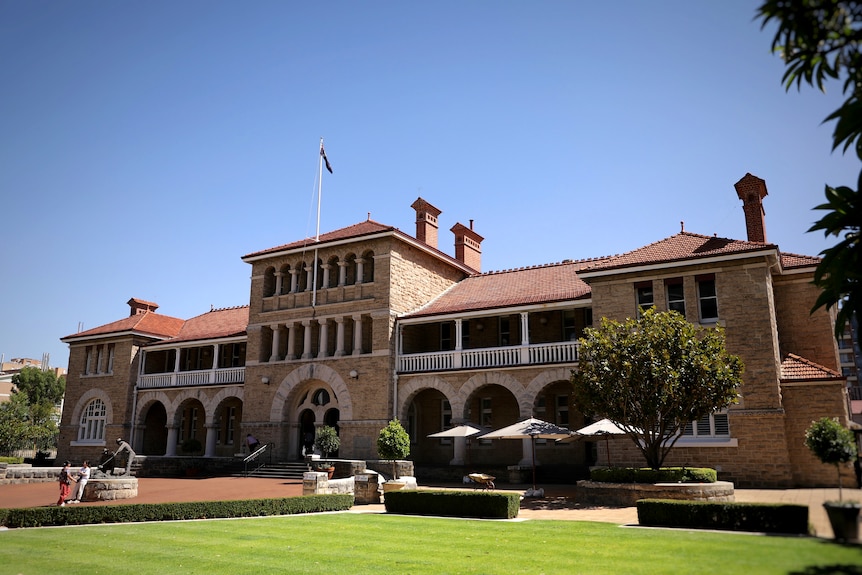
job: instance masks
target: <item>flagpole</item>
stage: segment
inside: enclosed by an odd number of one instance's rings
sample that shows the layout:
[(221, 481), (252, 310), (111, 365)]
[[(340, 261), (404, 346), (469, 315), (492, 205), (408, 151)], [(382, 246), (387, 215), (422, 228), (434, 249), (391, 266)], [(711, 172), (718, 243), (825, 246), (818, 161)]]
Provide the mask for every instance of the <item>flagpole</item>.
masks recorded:
[(317, 280), (318, 264), (317, 266), (318, 252), (318, 248), (317, 243), (319, 243), (320, 227), (321, 198), (322, 186), (322, 174), (324, 149), (323, 146), (323, 139), (321, 136), (319, 150), (318, 183), (318, 191), (317, 218), (316, 227), (315, 246), (313, 266), (312, 301), (312, 308), (315, 308), (316, 304)]

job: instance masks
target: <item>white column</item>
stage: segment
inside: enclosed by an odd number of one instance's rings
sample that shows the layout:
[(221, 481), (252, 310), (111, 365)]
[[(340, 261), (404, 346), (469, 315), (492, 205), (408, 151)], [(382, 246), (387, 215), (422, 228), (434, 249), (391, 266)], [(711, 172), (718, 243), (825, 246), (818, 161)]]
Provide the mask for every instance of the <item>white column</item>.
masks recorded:
[[(524, 466), (532, 466), (533, 460), (533, 443), (532, 438), (524, 438), (522, 441), (522, 458), (517, 465)], [(536, 461), (537, 466), (539, 461)]]
[(450, 461), (450, 465), (465, 465), (466, 447), (467, 438), (463, 437), (454, 437), (454, 458)]
[(291, 277), (290, 282), (290, 293), (296, 293), (298, 286), (298, 270), (294, 269), (290, 269), (289, 273)]
[(329, 287), (330, 279), (330, 271), (332, 267), (331, 264), (322, 264), (323, 275), (322, 282), (322, 286), (324, 289)]
[(314, 263), (310, 267), (306, 265), (306, 282), (305, 291), (313, 291), (314, 287), (313, 285), (314, 279)]
[(352, 355), (360, 355), (362, 352), (362, 315), (353, 315), (354, 325), (353, 350)]
[(346, 280), (347, 262), (343, 261), (338, 261), (339, 271), (339, 275), (338, 286), (341, 287), (345, 286)]
[(355, 261), (356, 265), (356, 279), (355, 284), (359, 284), (363, 283), (364, 267), (365, 260), (361, 258), (357, 258)]
[(168, 426), (167, 442), (165, 456), (176, 456), (176, 450), (178, 439), (178, 431), (179, 431), (177, 426)]
[(529, 345), (529, 329), (528, 312), (520, 312), (521, 334), (521, 345)]
[(280, 328), (278, 324), (274, 324), (269, 327), (272, 331), (272, 337), (271, 354), (269, 360), (271, 362), (275, 362), (280, 360), (278, 353), (280, 346)]
[(175, 348), (175, 360), (174, 371), (171, 377), (171, 384), (172, 386), (177, 384), (177, 380), (180, 369), (181, 348)]
[(345, 356), (344, 343), (345, 343), (344, 338), (344, 323), (345, 321), (343, 317), (338, 317), (334, 319), (336, 326), (336, 349), (334, 354), (336, 357)]
[(296, 330), (296, 323), (291, 322), (286, 324), (287, 334), (287, 348), (285, 356), (285, 360), (292, 360), (296, 358), (294, 352), (295, 348)]
[(275, 272), (276, 283), (274, 295), (281, 295), (282, 291), (283, 281), (283, 276), (284, 274), (280, 271)]
[(311, 328), (312, 322), (309, 320), (303, 320), (302, 324), (304, 328), (304, 341), (302, 359), (312, 359), (312, 337)]
[(206, 426), (205, 425), (206, 431), (205, 448), (204, 457), (214, 457), (215, 453), (217, 434), (217, 424), (211, 424)]
[(324, 358), (328, 356), (328, 321), (325, 319), (317, 319), (320, 326), (319, 341), (318, 358)]
[(455, 345), (454, 350), (458, 351), (462, 350), (463, 330), (462, 318), (455, 319)]

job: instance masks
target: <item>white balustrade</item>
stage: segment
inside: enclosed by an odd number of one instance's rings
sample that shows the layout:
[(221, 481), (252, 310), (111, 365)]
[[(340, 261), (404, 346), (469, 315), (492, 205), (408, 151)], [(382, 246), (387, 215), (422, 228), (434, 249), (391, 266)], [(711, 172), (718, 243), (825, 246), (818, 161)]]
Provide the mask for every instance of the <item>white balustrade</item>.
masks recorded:
[(145, 389), (184, 386), (193, 386), (213, 384), (231, 384), (244, 382), (245, 376), (245, 367), (235, 367), (233, 368), (152, 374), (140, 375), (138, 379), (138, 389)]
[[(578, 359), (578, 341), (568, 342), (537, 344), (526, 346), (512, 346), (452, 351), (435, 352), (400, 355), (398, 359), (398, 372), (423, 372), (449, 370), (462, 368), (467, 369), (503, 367), (521, 365), (564, 363), (576, 363)], [(521, 354), (525, 348), (527, 353)]]

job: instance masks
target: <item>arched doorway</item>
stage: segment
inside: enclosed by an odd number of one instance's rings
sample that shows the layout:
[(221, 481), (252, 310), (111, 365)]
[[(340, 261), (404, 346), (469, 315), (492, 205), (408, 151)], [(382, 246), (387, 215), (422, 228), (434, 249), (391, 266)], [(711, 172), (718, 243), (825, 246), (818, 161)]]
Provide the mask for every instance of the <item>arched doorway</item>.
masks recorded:
[(141, 455), (164, 455), (166, 452), (167, 438), (168, 433), (167, 426), (167, 415), (166, 410), (163, 404), (159, 402), (154, 402), (147, 410), (143, 422), (143, 436), (141, 442)]

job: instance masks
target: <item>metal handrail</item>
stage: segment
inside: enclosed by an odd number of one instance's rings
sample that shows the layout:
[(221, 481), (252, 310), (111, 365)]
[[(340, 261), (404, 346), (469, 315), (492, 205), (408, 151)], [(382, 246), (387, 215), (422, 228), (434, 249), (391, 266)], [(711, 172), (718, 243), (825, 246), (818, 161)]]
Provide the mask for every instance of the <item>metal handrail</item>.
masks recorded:
[[(244, 467), (244, 476), (247, 478), (250, 472), (254, 472), (263, 467), (268, 463), (271, 463), (271, 453), (274, 448), (274, 443), (266, 443), (250, 454), (243, 459)], [(254, 464), (255, 461), (257, 464), (253, 469), (249, 470), (250, 464)], [(265, 453), (267, 456), (267, 461), (262, 460)]]

